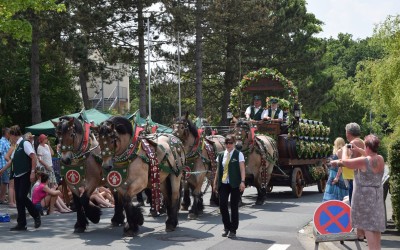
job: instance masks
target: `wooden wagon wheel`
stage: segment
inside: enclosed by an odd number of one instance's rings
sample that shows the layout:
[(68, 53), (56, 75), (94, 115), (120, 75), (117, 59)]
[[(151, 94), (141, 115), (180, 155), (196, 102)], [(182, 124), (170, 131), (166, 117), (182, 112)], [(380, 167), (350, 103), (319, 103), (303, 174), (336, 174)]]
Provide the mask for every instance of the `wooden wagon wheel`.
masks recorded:
[(304, 185), (304, 181), (303, 174), (301, 170), (301, 168), (297, 167), (295, 168), (294, 169), (292, 175), (292, 181), (291, 185), (292, 191), (294, 195), (296, 198), (300, 198), (302, 195)]

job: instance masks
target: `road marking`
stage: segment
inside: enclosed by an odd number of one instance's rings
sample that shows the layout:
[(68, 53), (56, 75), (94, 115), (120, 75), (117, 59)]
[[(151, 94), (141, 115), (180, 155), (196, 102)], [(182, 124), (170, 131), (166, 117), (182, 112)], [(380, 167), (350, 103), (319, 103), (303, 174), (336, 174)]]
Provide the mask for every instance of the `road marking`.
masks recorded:
[(287, 250), (285, 249), (289, 248), (290, 244), (274, 244), (269, 248), (267, 249), (270, 250)]

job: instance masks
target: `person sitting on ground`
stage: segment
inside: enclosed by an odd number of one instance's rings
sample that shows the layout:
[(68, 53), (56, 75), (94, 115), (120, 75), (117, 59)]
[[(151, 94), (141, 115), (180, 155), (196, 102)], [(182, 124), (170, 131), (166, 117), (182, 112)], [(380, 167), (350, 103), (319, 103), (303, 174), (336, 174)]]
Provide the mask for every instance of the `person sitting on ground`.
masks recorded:
[(49, 175), (45, 173), (41, 173), (40, 176), (40, 182), (39, 184), (34, 186), (32, 194), (32, 201), (35, 207), (38, 212), (43, 213), (43, 208), (48, 208), (48, 214), (56, 213), (55, 212), (55, 206), (58, 196), (62, 193), (58, 190), (56, 190), (49, 188), (48, 184), (49, 180)]
[(107, 199), (103, 197), (101, 193), (100, 193), (98, 188), (97, 187), (91, 195), (90, 198), (91, 201), (100, 207), (104, 208), (109, 207), (109, 208), (114, 207), (114, 204), (111, 203), (110, 200)]
[(264, 110), (262, 107), (262, 104), (261, 97), (257, 95), (253, 97), (253, 104), (255, 105), (250, 106), (246, 109), (245, 114), (247, 120), (259, 121), (262, 120), (262, 114)]
[(111, 204), (114, 204), (114, 198), (112, 193), (110, 189), (106, 187), (100, 186), (98, 189), (99, 193), (104, 197), (104, 199), (108, 200)]
[(270, 99), (271, 107), (263, 111), (262, 115), (262, 119), (267, 121), (276, 122), (282, 122), (283, 120), (283, 112), (278, 106), (278, 99), (274, 98)]

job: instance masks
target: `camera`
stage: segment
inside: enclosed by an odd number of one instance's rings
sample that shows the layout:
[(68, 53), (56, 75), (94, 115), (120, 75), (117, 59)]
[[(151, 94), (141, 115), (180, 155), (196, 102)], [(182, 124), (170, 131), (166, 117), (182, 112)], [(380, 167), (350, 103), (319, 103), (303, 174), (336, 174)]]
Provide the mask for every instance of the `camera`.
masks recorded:
[(353, 145), (351, 144), (346, 144), (346, 147), (350, 149), (354, 148), (353, 147)]

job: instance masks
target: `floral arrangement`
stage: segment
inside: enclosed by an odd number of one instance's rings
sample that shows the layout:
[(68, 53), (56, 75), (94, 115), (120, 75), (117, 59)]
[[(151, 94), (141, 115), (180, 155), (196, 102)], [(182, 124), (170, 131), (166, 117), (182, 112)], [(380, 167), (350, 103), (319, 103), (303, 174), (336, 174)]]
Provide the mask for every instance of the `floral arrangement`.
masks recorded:
[[(244, 88), (248, 87), (251, 83), (256, 82), (260, 79), (267, 78), (278, 81), (284, 88), (288, 93), (288, 102), (289, 104), (288, 109), (292, 112), (294, 103), (298, 103), (298, 91), (294, 83), (287, 79), (280, 73), (274, 69), (266, 68), (262, 68), (258, 70), (250, 72), (246, 75), (243, 78), (239, 84), (236, 88), (232, 89), (231, 94), (231, 99), (230, 108), (234, 114), (238, 114), (239, 110), (238, 110), (242, 95), (242, 92)], [(287, 104), (282, 102), (281, 107)]]
[(327, 173), (324, 167), (322, 166), (309, 166), (308, 170), (313, 180), (316, 181), (324, 178), (327, 174)]

